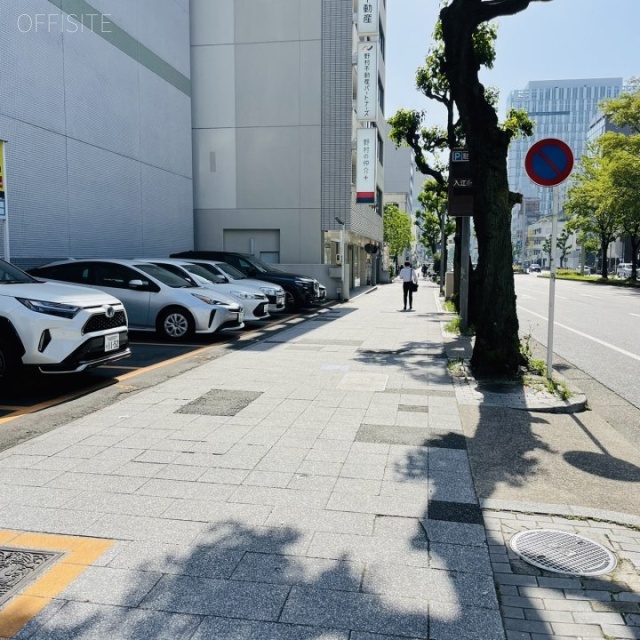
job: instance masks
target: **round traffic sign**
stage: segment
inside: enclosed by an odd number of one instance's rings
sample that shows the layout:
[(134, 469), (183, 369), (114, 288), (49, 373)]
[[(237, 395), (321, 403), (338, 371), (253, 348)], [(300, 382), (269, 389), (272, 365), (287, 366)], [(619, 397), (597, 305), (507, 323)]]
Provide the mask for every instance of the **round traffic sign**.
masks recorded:
[(530, 179), (538, 185), (547, 187), (561, 184), (570, 174), (573, 167), (574, 159), (572, 149), (564, 142), (554, 138), (547, 138), (534, 143), (527, 153), (525, 159), (525, 169)]

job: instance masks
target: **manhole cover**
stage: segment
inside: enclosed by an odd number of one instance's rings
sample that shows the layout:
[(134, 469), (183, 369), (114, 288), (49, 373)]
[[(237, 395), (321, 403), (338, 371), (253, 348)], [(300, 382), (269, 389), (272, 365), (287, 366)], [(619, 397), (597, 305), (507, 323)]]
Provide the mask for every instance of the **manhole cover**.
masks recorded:
[(603, 546), (579, 535), (560, 531), (542, 529), (538, 530), (519, 532), (511, 538), (510, 545), (513, 551), (525, 561), (537, 567), (548, 571), (570, 575), (593, 576), (609, 573), (614, 569), (617, 563), (616, 558)]
[(0, 607), (15, 594), (22, 590), (60, 557), (63, 553), (20, 548), (0, 547)]

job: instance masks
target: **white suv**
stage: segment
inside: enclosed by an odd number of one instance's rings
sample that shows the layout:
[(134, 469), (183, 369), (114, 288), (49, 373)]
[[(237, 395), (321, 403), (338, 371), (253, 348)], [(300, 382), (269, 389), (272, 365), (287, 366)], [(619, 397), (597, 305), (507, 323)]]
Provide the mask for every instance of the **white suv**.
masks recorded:
[(129, 356), (127, 317), (122, 303), (113, 296), (84, 287), (39, 281), (8, 262), (0, 259), (0, 384), (13, 380), (24, 366), (34, 366), (44, 373), (69, 373), (81, 371)]

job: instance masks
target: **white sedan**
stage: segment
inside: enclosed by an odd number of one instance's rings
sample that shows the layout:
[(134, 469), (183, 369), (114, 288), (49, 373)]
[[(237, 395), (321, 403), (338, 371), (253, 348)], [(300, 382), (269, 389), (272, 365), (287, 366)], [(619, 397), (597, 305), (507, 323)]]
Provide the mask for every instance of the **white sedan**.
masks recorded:
[(223, 294), (228, 297), (235, 298), (244, 308), (244, 321), (258, 321), (269, 317), (268, 308), (269, 301), (267, 295), (255, 287), (248, 286), (241, 283), (230, 283), (225, 279), (215, 275), (203, 267), (183, 259), (167, 258), (147, 258), (143, 260), (161, 267), (191, 282), (195, 285)]

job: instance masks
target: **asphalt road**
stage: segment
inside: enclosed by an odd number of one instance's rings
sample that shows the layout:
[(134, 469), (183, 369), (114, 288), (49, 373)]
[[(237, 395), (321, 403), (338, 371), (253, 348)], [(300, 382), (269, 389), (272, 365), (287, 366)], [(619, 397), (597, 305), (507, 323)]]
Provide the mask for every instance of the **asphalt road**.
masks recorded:
[[(556, 280), (553, 343), (554, 352), (635, 406), (640, 408), (640, 289), (624, 288), (576, 281)], [(521, 333), (530, 335), (543, 345), (547, 346), (547, 321), (549, 305), (549, 279), (530, 274), (515, 276), (518, 315)]]

